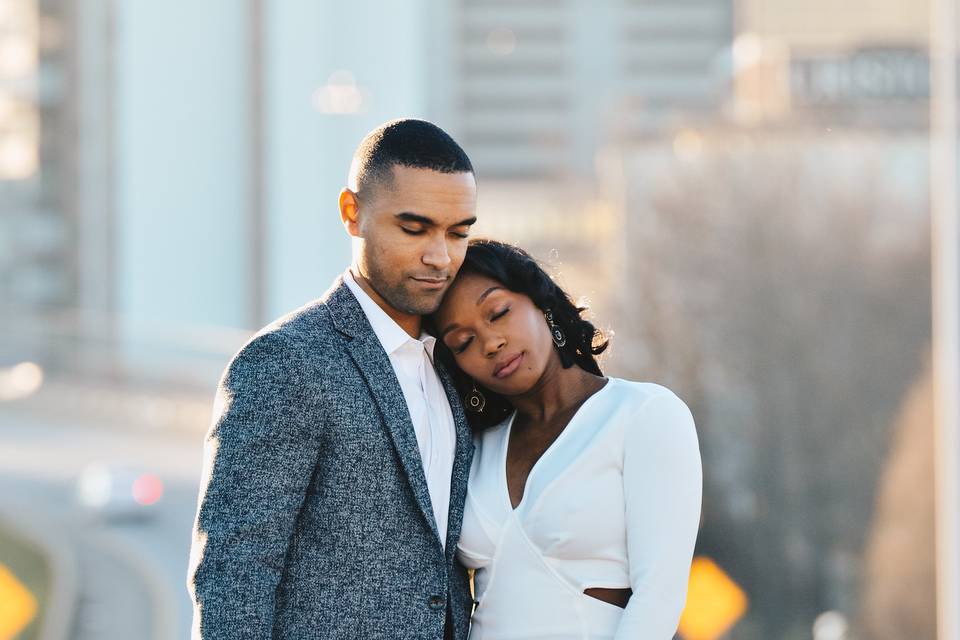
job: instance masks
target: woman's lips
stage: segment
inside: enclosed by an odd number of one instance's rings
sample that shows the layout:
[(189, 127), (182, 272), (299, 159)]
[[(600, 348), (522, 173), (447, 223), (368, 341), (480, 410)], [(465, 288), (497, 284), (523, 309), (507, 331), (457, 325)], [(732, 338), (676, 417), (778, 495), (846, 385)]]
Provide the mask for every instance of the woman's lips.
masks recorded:
[(513, 373), (518, 369), (523, 358), (524, 354), (521, 352), (509, 360), (504, 364), (495, 369), (494, 376), (499, 379), (505, 378)]

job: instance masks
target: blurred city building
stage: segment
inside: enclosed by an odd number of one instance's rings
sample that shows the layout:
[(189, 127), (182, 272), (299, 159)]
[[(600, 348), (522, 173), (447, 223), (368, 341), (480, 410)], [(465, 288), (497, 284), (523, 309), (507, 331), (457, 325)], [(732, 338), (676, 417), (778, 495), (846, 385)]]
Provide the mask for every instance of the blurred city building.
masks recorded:
[(0, 171), (0, 199), (4, 206), (0, 221), (0, 315), (5, 323), (11, 320), (13, 309), (66, 309), (76, 306), (75, 279), (76, 228), (72, 204), (75, 184), (70, 177), (73, 169), (68, 152), (75, 147), (68, 105), (70, 98), (70, 64), (62, 3), (50, 2), (40, 12), (34, 0), (18, 0), (0, 4)]
[(737, 7), (737, 38), (734, 47), (735, 90), (734, 115), (742, 122), (774, 121), (811, 122), (835, 126), (909, 128), (925, 135), (928, 118), (930, 1), (910, 2), (858, 0), (839, 4), (821, 1), (799, 4), (781, 0), (739, 0)]
[(484, 177), (508, 180), (594, 178), (596, 151), (611, 142), (657, 135), (673, 123), (698, 118), (712, 120), (726, 98), (729, 47), (734, 31), (730, 0), (590, 2), (586, 0), (459, 0), (452, 32), (460, 34), (452, 60), (455, 65), (451, 103), (439, 119), (453, 124)]

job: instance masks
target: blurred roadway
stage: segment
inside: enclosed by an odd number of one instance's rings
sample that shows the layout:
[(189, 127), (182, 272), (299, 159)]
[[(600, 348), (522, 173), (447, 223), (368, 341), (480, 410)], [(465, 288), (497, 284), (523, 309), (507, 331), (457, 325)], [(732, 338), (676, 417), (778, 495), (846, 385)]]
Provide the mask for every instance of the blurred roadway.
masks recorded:
[[(202, 452), (202, 431), (164, 430), (160, 428), (101, 426), (0, 408), (0, 513), (49, 534), (50, 540), (61, 541), (75, 558), (79, 591), (71, 637), (81, 640), (139, 639), (168, 640), (190, 637), (190, 604), (185, 585), (192, 521), (194, 516)], [(157, 475), (164, 483), (164, 494), (146, 517), (106, 520), (89, 512), (76, 501), (76, 479), (91, 462), (126, 466)]]

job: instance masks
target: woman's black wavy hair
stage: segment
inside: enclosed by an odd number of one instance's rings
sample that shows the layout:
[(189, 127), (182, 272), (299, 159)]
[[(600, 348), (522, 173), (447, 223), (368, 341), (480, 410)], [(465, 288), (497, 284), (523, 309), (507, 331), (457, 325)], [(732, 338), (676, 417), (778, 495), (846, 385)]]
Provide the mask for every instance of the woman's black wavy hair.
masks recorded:
[[(560, 288), (534, 258), (525, 251), (511, 244), (489, 239), (475, 239), (470, 241), (459, 274), (472, 273), (493, 279), (509, 290), (528, 296), (541, 311), (552, 311), (553, 318), (566, 337), (566, 345), (557, 348), (562, 365), (566, 369), (575, 364), (592, 374), (603, 375), (595, 357), (607, 349), (609, 341), (602, 331), (581, 316), (587, 307), (578, 307), (566, 292)], [(514, 410), (506, 398), (477, 384), (486, 401), (483, 413), (467, 411), (468, 420), (475, 432), (498, 424)], [(435, 350), (441, 361), (451, 373), (456, 387), (465, 407), (475, 384), (474, 380), (457, 366), (452, 352), (439, 340)], [(432, 318), (428, 318), (428, 328), (432, 333), (437, 334)]]

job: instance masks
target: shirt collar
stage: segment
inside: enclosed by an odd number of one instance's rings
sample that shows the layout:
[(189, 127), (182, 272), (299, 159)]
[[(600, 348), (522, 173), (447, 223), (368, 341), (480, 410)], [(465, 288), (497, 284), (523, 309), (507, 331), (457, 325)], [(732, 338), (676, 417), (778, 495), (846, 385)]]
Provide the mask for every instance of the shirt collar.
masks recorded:
[(349, 267), (343, 274), (344, 282), (357, 299), (361, 306), (377, 337), (387, 354), (391, 355), (408, 343), (414, 343), (426, 349), (432, 362), (436, 338), (422, 330), (419, 341), (413, 338), (396, 323), (363, 289), (357, 282)]

